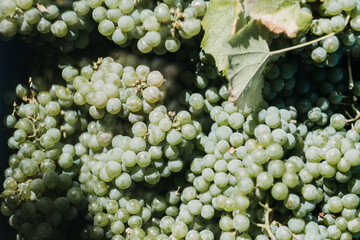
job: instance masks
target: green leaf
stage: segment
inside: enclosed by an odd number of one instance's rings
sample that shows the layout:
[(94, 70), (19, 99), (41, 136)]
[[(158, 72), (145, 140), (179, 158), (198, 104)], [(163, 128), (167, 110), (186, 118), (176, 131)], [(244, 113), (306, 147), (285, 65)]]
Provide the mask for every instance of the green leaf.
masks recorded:
[(249, 11), (252, 18), (260, 21), (269, 28), (269, 30), (275, 33), (285, 33), (289, 37), (294, 38), (299, 32), (303, 33), (307, 31), (310, 27), (312, 19), (312, 15), (309, 13), (301, 10), (300, 4), (298, 0), (245, 0), (244, 3), (245, 8)]
[(228, 51), (227, 42), (231, 36), (235, 33), (237, 25), (241, 27), (246, 24), (244, 15), (242, 12), (239, 19), (239, 13), (243, 10), (241, 5), (238, 0), (211, 0), (208, 7), (205, 15), (202, 21), (202, 25), (204, 29), (205, 33), (201, 45), (202, 49), (207, 53), (212, 55), (215, 59), (216, 65), (219, 71), (223, 71), (225, 76), (228, 66)]
[(263, 101), (262, 96), (263, 81), (262, 76), (262, 72), (271, 58), (272, 54), (270, 51), (268, 44), (269, 38), (269, 31), (259, 21), (252, 21), (243, 28), (228, 41), (231, 48), (229, 55), (229, 61), (228, 78), (230, 82), (230, 86), (231, 94), (228, 101), (236, 102), (239, 107), (243, 109), (247, 107), (255, 107)]

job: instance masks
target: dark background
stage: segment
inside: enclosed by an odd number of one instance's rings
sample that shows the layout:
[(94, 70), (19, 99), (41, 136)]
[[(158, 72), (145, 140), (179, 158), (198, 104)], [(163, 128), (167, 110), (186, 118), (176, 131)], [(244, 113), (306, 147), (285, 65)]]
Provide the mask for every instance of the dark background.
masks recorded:
[[(18, 82), (23, 82), (26, 80), (33, 61), (33, 52), (19, 39), (13, 39), (10, 41), (0, 41), (0, 178), (2, 183), (4, 178), (4, 171), (8, 166), (8, 157), (10, 153), (7, 147), (7, 139), (9, 135), (9, 131), (4, 127), (3, 120), (6, 115), (11, 113), (12, 109), (6, 103), (9, 98), (7, 93), (14, 90)], [(15, 232), (11, 228), (8, 223), (8, 218), (0, 214), (0, 239), (3, 240), (14, 239)], [(0, 186), (1, 192), (3, 189), (2, 184)]]

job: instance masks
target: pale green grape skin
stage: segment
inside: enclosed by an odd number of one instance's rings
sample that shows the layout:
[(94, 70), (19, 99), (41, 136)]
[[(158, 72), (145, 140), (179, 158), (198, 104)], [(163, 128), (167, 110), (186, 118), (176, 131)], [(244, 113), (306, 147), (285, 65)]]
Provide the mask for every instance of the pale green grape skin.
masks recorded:
[(192, 19), (185, 20), (182, 25), (182, 29), (186, 34), (190, 36), (194, 36), (198, 34), (199, 33), (201, 29), (200, 21), (201, 20), (192, 18)]
[(271, 193), (274, 199), (279, 200), (284, 200), (288, 195), (288, 191), (289, 191), (287, 186), (283, 183), (282, 182), (278, 182), (277, 184), (276, 182), (272, 188)]
[(95, 21), (99, 23), (103, 20), (107, 18), (107, 13), (105, 8), (103, 7), (99, 7), (95, 8), (92, 12), (92, 17)]
[(78, 17), (76, 12), (72, 11), (68, 11), (64, 12), (61, 16), (62, 20), (69, 26), (76, 24), (78, 21)]
[(105, 19), (101, 21), (98, 26), (98, 29), (101, 34), (105, 36), (109, 36), (112, 35), (112, 34), (115, 30), (115, 25), (110, 21), (106, 19)]
[(250, 221), (248, 217), (238, 214), (240, 215), (235, 216), (235, 218), (233, 220), (233, 225), (236, 230), (240, 232), (244, 232), (244, 231), (248, 230), (248, 229), (250, 225)]
[(172, 225), (171, 230), (172, 233), (176, 238), (180, 239), (186, 236), (187, 232), (188, 232), (188, 228), (184, 223), (180, 221), (177, 221)]
[(165, 47), (167, 51), (172, 52), (177, 52), (180, 48), (180, 44), (181, 46), (180, 40), (178, 38), (174, 37), (170, 36), (172, 37), (167, 37), (165, 41)]
[(292, 237), (290, 230), (285, 226), (281, 226), (277, 229), (275, 234), (278, 240), (290, 240)]
[(297, 234), (302, 232), (303, 230), (304, 232), (305, 226), (305, 222), (302, 218), (298, 218), (294, 217), (290, 219), (289, 218), (288, 224), (289, 228), (293, 233)]
[(60, 20), (58, 20), (52, 24), (51, 27), (51, 31), (53, 35), (59, 38), (65, 37), (65, 36), (68, 32), (68, 28), (66, 24), (62, 21)]
[(360, 219), (358, 218), (356, 218), (348, 222), (348, 230), (353, 233), (358, 233), (360, 230)]
[(355, 30), (356, 31), (360, 31), (360, 16), (356, 16), (356, 17), (351, 19), (350, 22), (350, 24), (351, 28)]
[(261, 172), (257, 177), (257, 178), (256, 182), (259, 187), (263, 189), (268, 189), (273, 185), (273, 181), (274, 181), (273, 177), (270, 173), (266, 172)]
[(16, 3), (18, 6), (19, 7), (22, 9), (26, 10), (30, 8), (33, 4), (33, 0), (17, 0)]
[(336, 129), (341, 129), (345, 126), (346, 122), (346, 121), (345, 117), (341, 114), (335, 114), (331, 116), (330, 121), (331, 126), (335, 128)]

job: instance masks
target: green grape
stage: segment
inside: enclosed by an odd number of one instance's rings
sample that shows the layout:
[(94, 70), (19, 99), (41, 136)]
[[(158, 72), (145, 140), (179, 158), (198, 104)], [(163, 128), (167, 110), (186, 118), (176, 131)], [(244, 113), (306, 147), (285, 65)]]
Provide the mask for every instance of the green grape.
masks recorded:
[(314, 62), (322, 62), (326, 59), (327, 53), (325, 49), (321, 47), (317, 47), (317, 48), (313, 50), (311, 54), (311, 58), (312, 58)]
[(276, 239), (283, 240), (290, 240), (292, 237), (291, 233), (288, 227), (284, 226), (280, 226), (276, 231), (275, 236), (278, 238)]

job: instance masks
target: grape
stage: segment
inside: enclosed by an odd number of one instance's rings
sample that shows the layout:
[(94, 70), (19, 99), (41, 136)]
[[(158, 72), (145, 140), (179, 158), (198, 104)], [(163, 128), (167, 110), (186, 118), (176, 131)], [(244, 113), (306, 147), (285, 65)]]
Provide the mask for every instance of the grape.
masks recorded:
[(276, 231), (275, 236), (276, 234), (277, 239), (282, 240), (290, 240), (292, 236), (291, 237), (291, 233), (289, 229), (285, 226), (280, 226)]
[(332, 53), (336, 51), (338, 49), (339, 45), (339, 41), (337, 37), (336, 36), (332, 36), (328, 38), (323, 41), (322, 46), (328, 53)]
[(340, 129), (344, 127), (346, 123), (345, 118), (343, 115), (339, 114), (333, 114), (335, 115), (331, 116), (330, 121), (331, 126), (335, 128), (336, 129)]
[(359, 16), (355, 16), (357, 17), (351, 19), (350, 22), (350, 24), (351, 28), (355, 30), (355, 31), (359, 31), (360, 27), (360, 18)]
[(267, 172), (264, 172), (260, 173), (257, 177), (257, 185), (263, 189), (267, 189), (271, 187), (273, 183), (273, 178), (271, 174)]
[(105, 19), (103, 20), (99, 23), (98, 29), (101, 34), (105, 36), (109, 36), (114, 32), (115, 28), (114, 24), (110, 21)]
[(174, 37), (167, 37), (165, 41), (165, 47), (167, 51), (171, 52), (175, 52), (179, 50), (181, 42), (180, 44), (180, 42), (178, 38)]
[(341, 16), (340, 15), (332, 17), (330, 21), (331, 27), (334, 32), (338, 32), (342, 30), (345, 26), (345, 19)]
[(325, 49), (321, 47), (317, 47), (317, 48), (313, 50), (311, 54), (311, 58), (312, 58), (314, 62), (321, 62), (325, 60), (326, 59), (327, 53)]
[(19, 7), (25, 10), (30, 8), (33, 4), (33, 0), (17, 0), (16, 3)]
[(359, 232), (360, 226), (359, 224), (360, 222), (358, 218), (357, 218), (355, 219), (354, 219), (348, 222), (348, 228), (350, 232), (354, 233)]
[(65, 25), (71, 26), (77, 23), (78, 21), (77, 13), (73, 11), (68, 11), (64, 12), (61, 16), (62, 20), (67, 24)]
[(342, 6), (341, 1), (331, 1), (329, 2), (325, 5), (325, 7), (327, 12), (332, 15), (338, 15), (342, 10)]
[(0, 33), (5, 36), (7, 37), (11, 37), (15, 35), (17, 31), (17, 26), (16, 22), (10, 19), (5, 19), (0, 22)]
[(68, 28), (66, 24), (62, 21), (60, 20), (58, 20), (52, 24), (51, 27), (51, 31), (53, 35), (60, 38), (65, 37), (65, 36), (68, 32)]
[(160, 92), (158, 88), (156, 87), (151, 86), (147, 88), (143, 91), (143, 96), (145, 100), (149, 103), (154, 103), (158, 101), (160, 97)]
[(290, 219), (289, 218), (288, 224), (289, 228), (292, 232), (296, 234), (299, 233), (303, 232), (305, 229), (305, 221), (301, 218), (294, 217)]
[(132, 1), (128, 0), (121, 0), (119, 6), (119, 8), (123, 11), (121, 12), (128, 13), (132, 11), (134, 7), (134, 3)]
[(188, 228), (183, 222), (179, 221), (174, 221), (176, 222), (172, 225), (171, 230), (172, 234), (177, 238), (181, 238), (185, 237), (188, 231)]
[(356, 3), (354, 0), (345, 0), (347, 1), (342, 1), (342, 9), (345, 11), (349, 11), (353, 9), (354, 7), (355, 9)]
[(130, 16), (124, 15), (122, 16), (118, 19), (118, 23), (119, 29), (120, 29), (125, 32), (127, 32), (133, 29), (134, 27), (134, 21)]
[(149, 31), (145, 34), (144, 38), (144, 42), (145, 40), (146, 44), (152, 47), (155, 47), (159, 45), (161, 41), (161, 36), (158, 32), (154, 31)]
[(182, 29), (187, 35), (192, 36), (197, 35), (200, 31), (201, 26), (200, 24), (200, 20), (192, 18), (184, 21), (182, 27), (181, 27)]

